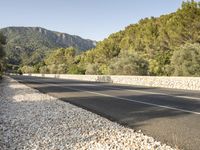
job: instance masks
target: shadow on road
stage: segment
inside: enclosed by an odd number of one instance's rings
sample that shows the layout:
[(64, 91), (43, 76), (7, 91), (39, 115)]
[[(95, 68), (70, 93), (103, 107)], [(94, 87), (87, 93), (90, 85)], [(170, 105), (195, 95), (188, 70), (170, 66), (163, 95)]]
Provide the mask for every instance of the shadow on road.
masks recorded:
[[(19, 77), (13, 77), (22, 83), (24, 83), (31, 87), (36, 89), (41, 92), (49, 94), (58, 98), (63, 101), (65, 101), (93, 112), (99, 115), (107, 118), (112, 121), (118, 122), (118, 123), (127, 127), (132, 128), (138, 130), (142, 130), (146, 134), (152, 136), (158, 140), (166, 143), (173, 146), (177, 146), (184, 149), (198, 149), (200, 142), (200, 127), (196, 124), (200, 124), (200, 120), (199, 115), (194, 114), (182, 111), (153, 106), (135, 102), (118, 99), (114, 97), (102, 96), (94, 94), (97, 93), (111, 95), (126, 99), (131, 99), (144, 102), (167, 106), (174, 107), (181, 109), (186, 109), (192, 111), (200, 112), (200, 101), (195, 100), (191, 100), (164, 95), (154, 94), (144, 94), (127, 91), (127, 89), (138, 90), (151, 90), (159, 88), (137, 87), (131, 87), (124, 86), (110, 85), (103, 83), (94, 83), (100, 86), (94, 86), (91, 82), (68, 80), (48, 79), (44, 79), (32, 77), (27, 78)], [(90, 91), (95, 93), (88, 93), (82, 91)], [(110, 89), (110, 87), (117, 87), (115, 90), (114, 88)], [(72, 89), (82, 89), (80, 90), (74, 90)], [(120, 87), (121, 89), (116, 89)]]

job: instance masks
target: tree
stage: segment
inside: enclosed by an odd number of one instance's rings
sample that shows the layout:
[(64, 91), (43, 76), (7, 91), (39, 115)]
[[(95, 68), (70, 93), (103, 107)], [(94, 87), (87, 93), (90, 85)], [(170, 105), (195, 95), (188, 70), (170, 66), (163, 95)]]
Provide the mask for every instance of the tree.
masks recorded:
[(3, 45), (7, 44), (6, 43), (6, 38), (5, 37), (1, 32), (0, 35), (0, 78), (1, 76), (5, 66), (5, 62), (4, 57), (5, 57), (5, 53)]
[[(41, 66), (40, 72), (45, 73), (43, 72), (48, 71), (48, 73), (67, 73), (69, 68), (74, 65), (76, 58), (75, 60), (76, 52), (77, 50), (75, 48), (71, 47), (67, 48), (60, 48), (53, 51), (48, 55), (46, 57), (44, 61), (45, 63), (45, 65)], [(46, 67), (43, 66), (47, 65), (46, 66)]]

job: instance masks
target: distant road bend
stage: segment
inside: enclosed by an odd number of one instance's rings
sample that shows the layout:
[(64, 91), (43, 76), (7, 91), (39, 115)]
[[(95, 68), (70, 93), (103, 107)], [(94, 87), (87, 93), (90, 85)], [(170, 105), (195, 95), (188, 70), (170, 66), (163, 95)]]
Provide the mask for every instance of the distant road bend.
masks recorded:
[(176, 146), (179, 148), (189, 150), (199, 150), (200, 146), (200, 91), (178, 90), (174, 89), (158, 88), (137, 86), (123, 85), (107, 83), (100, 83), (83, 81), (58, 79), (36, 77), (14, 76), (10, 76), (22, 83), (23, 83), (44, 93), (47, 93), (60, 99), (86, 109), (131, 128), (138, 130), (142, 130), (142, 132), (174, 147)]

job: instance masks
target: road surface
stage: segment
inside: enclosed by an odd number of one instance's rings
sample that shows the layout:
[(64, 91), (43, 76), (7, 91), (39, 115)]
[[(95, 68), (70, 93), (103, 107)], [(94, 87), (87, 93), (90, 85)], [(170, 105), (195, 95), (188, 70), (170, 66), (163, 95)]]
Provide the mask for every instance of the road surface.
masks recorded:
[(200, 92), (196, 91), (182, 90), (148, 87), (124, 85), (105, 83), (100, 83), (83, 81), (58, 79), (36, 77), (18, 76), (10, 76), (22, 83), (23, 83), (44, 93), (47, 93), (60, 99), (88, 110), (133, 129), (140, 130), (144, 133), (155, 138), (157, 140), (175, 147), (188, 150), (200, 150)]

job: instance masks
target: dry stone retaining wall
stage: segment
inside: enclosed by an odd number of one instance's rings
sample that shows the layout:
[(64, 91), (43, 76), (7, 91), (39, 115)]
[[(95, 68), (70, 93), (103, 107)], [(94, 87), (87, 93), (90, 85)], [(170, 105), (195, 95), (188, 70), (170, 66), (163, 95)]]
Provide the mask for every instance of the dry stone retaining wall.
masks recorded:
[(124, 84), (136, 85), (143, 86), (157, 87), (172, 88), (178, 89), (193, 90), (200, 90), (200, 77), (171, 77), (145, 76), (122, 76), (102, 75), (75, 75), (57, 74), (23, 74), (27, 76), (45, 77), (54, 78), (67, 79), (82, 80), (87, 81), (106, 82)]

